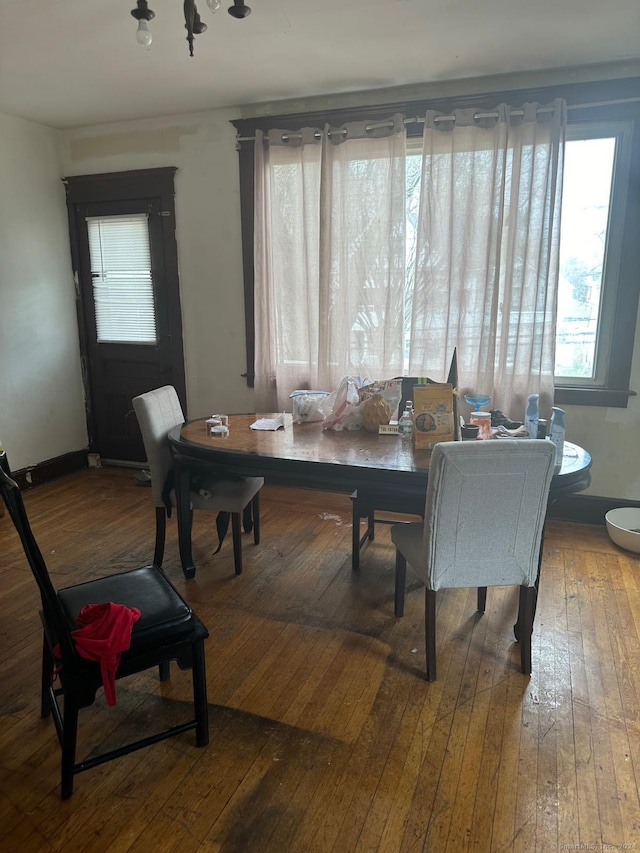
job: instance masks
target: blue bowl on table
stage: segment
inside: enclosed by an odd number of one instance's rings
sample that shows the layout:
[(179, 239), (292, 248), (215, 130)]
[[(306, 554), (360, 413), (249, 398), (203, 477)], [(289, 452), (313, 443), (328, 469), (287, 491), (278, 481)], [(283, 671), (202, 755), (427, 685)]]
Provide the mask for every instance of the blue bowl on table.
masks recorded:
[(474, 411), (478, 411), (480, 407), (485, 405), (489, 403), (491, 399), (490, 395), (482, 394), (465, 394), (464, 396), (465, 402), (474, 407)]

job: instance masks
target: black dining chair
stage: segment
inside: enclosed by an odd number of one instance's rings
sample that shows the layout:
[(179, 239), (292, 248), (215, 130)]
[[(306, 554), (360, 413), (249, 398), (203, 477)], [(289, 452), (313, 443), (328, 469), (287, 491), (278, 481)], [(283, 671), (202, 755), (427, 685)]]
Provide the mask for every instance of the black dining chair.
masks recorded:
[[(40, 592), (43, 639), (41, 682), (41, 717), (52, 715), (61, 747), (61, 795), (64, 800), (72, 795), (75, 774), (195, 728), (197, 747), (205, 747), (209, 740), (204, 640), (208, 637), (207, 629), (157, 566), (149, 565), (55, 590), (40, 549), (32, 532), (19, 487), (12, 478), (6, 452), (0, 449), (0, 493), (18, 534), (28, 562)], [(73, 634), (78, 627), (78, 615), (88, 605), (100, 605), (108, 602), (139, 610), (140, 616), (133, 626), (128, 650), (122, 652), (115, 676), (119, 679), (158, 666), (161, 680), (168, 680), (171, 660), (176, 660), (180, 669), (191, 669), (193, 690), (193, 718), (137, 740), (76, 762), (76, 750), (79, 710), (92, 705), (103, 682), (100, 662), (80, 656)]]
[[(368, 542), (373, 540), (375, 535), (375, 524), (397, 524), (399, 519), (388, 519), (376, 515), (376, 511), (404, 515), (423, 516), (424, 506), (424, 497), (409, 496), (386, 488), (384, 493), (370, 491), (361, 488), (351, 493), (352, 511), (352, 567), (354, 571), (359, 569), (361, 548)], [(407, 401), (412, 399), (413, 390), (416, 385), (433, 383), (428, 377), (397, 377), (402, 379), (401, 390), (401, 397), (398, 409), (398, 416), (404, 411)], [(456, 389), (458, 385), (457, 350), (454, 349), (446, 382)], [(457, 397), (454, 393), (453, 404), (454, 425), (458, 423)], [(365, 533), (361, 533), (361, 522), (362, 518), (366, 519)], [(427, 483), (425, 478), (425, 494)]]

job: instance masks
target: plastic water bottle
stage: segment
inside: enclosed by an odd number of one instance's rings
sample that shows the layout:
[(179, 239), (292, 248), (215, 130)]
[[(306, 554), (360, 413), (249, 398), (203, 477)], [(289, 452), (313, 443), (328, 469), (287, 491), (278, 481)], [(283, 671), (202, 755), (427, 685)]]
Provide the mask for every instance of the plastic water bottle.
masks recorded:
[(562, 463), (566, 427), (565, 426), (565, 411), (557, 407), (552, 407), (552, 415), (550, 425), (549, 438), (556, 448), (556, 454), (555, 467), (559, 468)]
[(413, 406), (412, 402), (408, 400), (404, 411), (398, 422), (398, 432), (403, 440), (411, 440), (413, 431), (413, 416), (412, 412)]
[(529, 434), (530, 438), (536, 439), (538, 432), (538, 425), (539, 411), (538, 404), (539, 394), (531, 394), (528, 398), (528, 402), (525, 413), (525, 426)]

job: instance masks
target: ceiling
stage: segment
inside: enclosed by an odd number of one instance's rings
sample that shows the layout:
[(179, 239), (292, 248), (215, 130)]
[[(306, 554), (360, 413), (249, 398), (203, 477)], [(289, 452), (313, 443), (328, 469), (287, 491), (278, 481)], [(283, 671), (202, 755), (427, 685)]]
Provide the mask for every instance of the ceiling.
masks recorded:
[(148, 50), (135, 42), (136, 22), (130, 15), (135, 0), (0, 0), (0, 111), (57, 128), (68, 128), (128, 119), (170, 115), (228, 107), (449, 80), (640, 59), (640, 3), (636, 0), (445, 0), (247, 0), (253, 13), (244, 20), (235, 20), (225, 12), (232, 0), (222, 0), (222, 7), (214, 16), (203, 0), (198, 5), (209, 30), (196, 38), (194, 58), (189, 58), (181, 0), (148, 0), (156, 16), (150, 25), (154, 41)]

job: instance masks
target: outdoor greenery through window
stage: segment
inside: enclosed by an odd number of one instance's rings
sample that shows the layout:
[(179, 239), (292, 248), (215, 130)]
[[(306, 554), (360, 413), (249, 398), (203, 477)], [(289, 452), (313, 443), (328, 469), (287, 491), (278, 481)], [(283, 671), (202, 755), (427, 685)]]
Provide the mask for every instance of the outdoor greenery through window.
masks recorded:
[[(565, 383), (590, 385), (604, 382), (608, 365), (608, 343), (611, 333), (619, 263), (621, 230), (617, 213), (623, 201), (613, 204), (614, 175), (626, 170), (629, 127), (622, 123), (615, 131), (573, 126), (566, 143), (562, 203), (560, 270), (558, 290), (555, 375), (557, 384)], [(411, 308), (415, 269), (415, 239), (419, 200), (421, 163), (420, 142), (412, 141), (407, 150), (406, 188), (407, 196), (407, 287), (405, 303), (405, 366), (408, 361)]]
[(620, 263), (622, 232), (621, 215), (626, 189), (630, 127), (621, 123), (606, 129), (573, 127), (567, 140), (563, 191), (560, 272), (558, 300), (556, 360), (556, 381), (587, 385), (604, 384), (608, 367)]
[(584, 377), (592, 379), (595, 375), (597, 334), (601, 313), (602, 287), (616, 138), (567, 141), (563, 193), (560, 268), (558, 299), (555, 375), (561, 377)]

